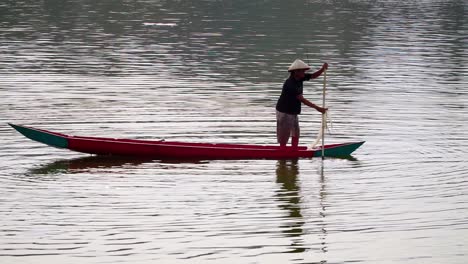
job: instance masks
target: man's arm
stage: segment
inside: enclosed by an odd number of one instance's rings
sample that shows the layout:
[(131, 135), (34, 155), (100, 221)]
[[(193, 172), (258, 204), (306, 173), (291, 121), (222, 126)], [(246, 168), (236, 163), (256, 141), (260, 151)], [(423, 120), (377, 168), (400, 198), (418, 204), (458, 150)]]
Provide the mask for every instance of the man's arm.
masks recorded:
[(314, 73), (311, 74), (311, 79), (314, 79), (319, 77), (322, 73), (328, 69), (328, 63), (324, 63), (322, 66), (322, 68)]
[(323, 114), (329, 109), (327, 108), (323, 108), (311, 102), (305, 98), (304, 98), (302, 94), (300, 95), (298, 95), (297, 98), (299, 100), (306, 105), (310, 107), (315, 109)]

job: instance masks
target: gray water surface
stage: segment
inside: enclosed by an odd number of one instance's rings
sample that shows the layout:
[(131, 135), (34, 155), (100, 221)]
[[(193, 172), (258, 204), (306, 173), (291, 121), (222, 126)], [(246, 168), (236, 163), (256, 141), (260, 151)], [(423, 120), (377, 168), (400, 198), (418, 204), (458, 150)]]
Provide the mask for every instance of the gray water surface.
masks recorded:
[[(396, 263), (465, 263), (468, 256), (468, 115), (468, 22), (466, 1), (149, 1), (7, 1), (0, 4), (0, 215), (0, 263)], [(333, 127), (326, 139), (329, 143), (365, 140), (365, 144), (348, 159), (303, 159), (296, 161), (257, 160), (184, 162), (95, 157), (53, 148), (28, 140), (8, 126), (7, 121), (74, 135), (204, 142), (276, 144), (274, 107), (290, 63), (300, 57), (316, 70), (325, 62), (329, 63), (327, 100)], [(304, 107), (301, 117), (302, 145), (311, 144), (319, 131), (320, 113)], [(323, 78), (305, 84), (304, 97), (320, 104)]]

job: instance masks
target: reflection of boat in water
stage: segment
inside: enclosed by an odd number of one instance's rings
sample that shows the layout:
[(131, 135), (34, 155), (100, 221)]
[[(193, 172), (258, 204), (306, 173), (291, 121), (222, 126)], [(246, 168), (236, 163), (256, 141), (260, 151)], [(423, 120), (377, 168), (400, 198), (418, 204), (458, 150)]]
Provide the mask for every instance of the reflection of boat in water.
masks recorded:
[(99, 168), (108, 168), (128, 166), (134, 166), (153, 161), (150, 159), (143, 159), (122, 157), (118, 157), (90, 156), (66, 160), (59, 160), (45, 165), (38, 168), (34, 168), (29, 171), (33, 174), (50, 174), (65, 173), (82, 172), (90, 169)]
[[(34, 168), (29, 171), (33, 174), (46, 174), (69, 173), (76, 173), (86, 171), (93, 169), (118, 168), (129, 168), (138, 166), (147, 163), (156, 162), (156, 160), (147, 158), (137, 157), (109, 156), (88, 156), (79, 158), (64, 160), (59, 160), (42, 166), (38, 168)], [(207, 163), (207, 161), (189, 160), (157, 160), (162, 167), (166, 168), (173, 164), (196, 164)]]

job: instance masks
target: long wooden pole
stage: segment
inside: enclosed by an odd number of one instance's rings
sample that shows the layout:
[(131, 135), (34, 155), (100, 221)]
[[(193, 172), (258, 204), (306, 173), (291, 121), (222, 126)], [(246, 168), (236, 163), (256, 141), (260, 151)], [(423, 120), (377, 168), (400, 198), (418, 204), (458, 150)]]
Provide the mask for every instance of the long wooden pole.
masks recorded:
[[(322, 160), (324, 159), (325, 155), (325, 148), (324, 150), (325, 142), (325, 136), (326, 118), (326, 112), (324, 113), (322, 113), (322, 123), (321, 128), (322, 140), (321, 138), (322, 146)], [(326, 106), (325, 101), (326, 103), (326, 78), (326, 69), (323, 73), (324, 78), (323, 85), (322, 107), (325, 108)]]

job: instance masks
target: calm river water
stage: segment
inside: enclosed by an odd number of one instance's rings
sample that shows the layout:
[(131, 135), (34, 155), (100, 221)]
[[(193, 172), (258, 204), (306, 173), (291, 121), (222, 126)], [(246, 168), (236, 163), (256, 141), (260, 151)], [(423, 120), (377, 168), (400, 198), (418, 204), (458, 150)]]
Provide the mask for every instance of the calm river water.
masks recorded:
[[(467, 263), (468, 255), (468, 33), (468, 2), (464, 0), (381, 1), (377, 0), (219, 1), (108, 0), (26, 1), (6, 1), (0, 2), (0, 214), (0, 263), (416, 263)], [(296, 161), (255, 160), (179, 162), (100, 158), (53, 148), (28, 140), (8, 126), (7, 121), (75, 135), (209, 142), (275, 144), (275, 105), (290, 62), (300, 57), (317, 70), (324, 61), (330, 63), (327, 101), (333, 123), (332, 135), (327, 135), (327, 142), (367, 141), (350, 159), (303, 159)], [(318, 133), (320, 114), (304, 107), (301, 117), (302, 144), (310, 144)], [(304, 84), (305, 98), (320, 103), (322, 78)]]

